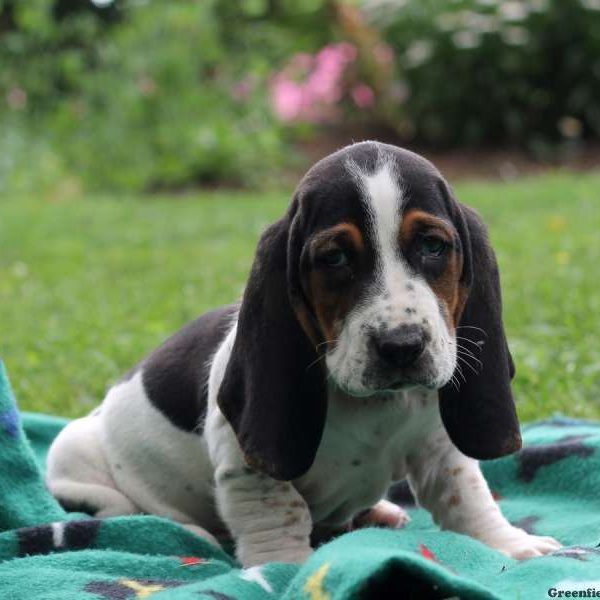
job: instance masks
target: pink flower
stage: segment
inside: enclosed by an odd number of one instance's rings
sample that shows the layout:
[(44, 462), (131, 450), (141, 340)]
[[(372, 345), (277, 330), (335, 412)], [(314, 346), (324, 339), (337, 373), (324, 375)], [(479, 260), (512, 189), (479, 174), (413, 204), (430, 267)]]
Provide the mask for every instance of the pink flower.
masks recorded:
[(272, 84), (271, 89), (271, 98), (275, 112), (284, 121), (295, 121), (300, 115), (303, 103), (303, 95), (301, 87), (292, 81), (281, 78), (276, 78)]
[(337, 44), (337, 49), (338, 53), (342, 56), (345, 61), (349, 63), (355, 61), (358, 55), (358, 51), (357, 51), (356, 47), (351, 44), (346, 42), (341, 43)]
[(352, 98), (357, 107), (364, 109), (373, 106), (375, 102), (375, 95), (373, 91), (370, 87), (363, 83), (359, 83), (352, 88), (351, 93)]
[(344, 82), (348, 66), (357, 59), (357, 49), (348, 43), (326, 45), (314, 56), (304, 53), (294, 55), (283, 70), (273, 77), (270, 88), (271, 101), (276, 114), (284, 121), (326, 122), (337, 118), (339, 111), (336, 105), (343, 99), (345, 92)]

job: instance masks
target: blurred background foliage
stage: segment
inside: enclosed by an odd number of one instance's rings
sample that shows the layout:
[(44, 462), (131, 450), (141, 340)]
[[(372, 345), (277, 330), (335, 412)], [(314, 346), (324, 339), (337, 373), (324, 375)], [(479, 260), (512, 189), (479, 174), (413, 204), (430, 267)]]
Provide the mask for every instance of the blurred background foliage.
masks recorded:
[(199, 185), (264, 185), (281, 177), (286, 170), (302, 163), (297, 144), (325, 131), (384, 130), (400, 142), (441, 146), (505, 144), (524, 149), (541, 159), (553, 159), (584, 141), (600, 137), (600, 0), (371, 0), (353, 1), (311, 0), (87, 0), (0, 0), (0, 190), (14, 192), (105, 190), (149, 191), (190, 188)]

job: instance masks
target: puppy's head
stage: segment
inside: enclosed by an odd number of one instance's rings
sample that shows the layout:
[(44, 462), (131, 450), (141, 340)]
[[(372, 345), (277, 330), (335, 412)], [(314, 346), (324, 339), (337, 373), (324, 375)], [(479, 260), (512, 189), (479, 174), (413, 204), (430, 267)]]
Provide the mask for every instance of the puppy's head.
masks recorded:
[(419, 386), (440, 390), (440, 410), (448, 433), (460, 450), (477, 458), (496, 457), (516, 450), (521, 442), (509, 384), (513, 369), (502, 326), (500, 292), (496, 263), (483, 226), (476, 214), (456, 201), (444, 179), (428, 161), (408, 151), (368, 141), (345, 148), (317, 163), (301, 181), (286, 216), (263, 234), (240, 312), (237, 336), (219, 396), (219, 406), (233, 426), (247, 458), (276, 478), (291, 479), (304, 473), (313, 461), (321, 436), (326, 413), (326, 380), (346, 391), (350, 403), (354, 396), (374, 396)]

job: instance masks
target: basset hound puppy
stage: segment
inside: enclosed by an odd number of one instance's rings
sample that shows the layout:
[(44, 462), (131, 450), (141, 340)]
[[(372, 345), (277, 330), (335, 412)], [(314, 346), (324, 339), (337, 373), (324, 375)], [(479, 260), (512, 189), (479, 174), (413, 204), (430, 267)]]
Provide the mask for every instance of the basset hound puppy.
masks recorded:
[(207, 313), (175, 334), (109, 391), (101, 406), (88, 416), (71, 422), (54, 441), (48, 457), (47, 485), (65, 506), (82, 508), (99, 517), (143, 513), (164, 516), (213, 541), (233, 538), (239, 560), (246, 566), (273, 561), (301, 562), (311, 554), (311, 533), (346, 529), (353, 523), (402, 526), (407, 515), (384, 498), (391, 483), (406, 478), (416, 498), (442, 528), (469, 535), (516, 559), (549, 553), (561, 546), (553, 538), (533, 536), (511, 525), (500, 512), (475, 460), (496, 458), (519, 450), (521, 438), (510, 386), (514, 370), (503, 327), (499, 275), (486, 230), (477, 214), (457, 201), (445, 180), (431, 163), (410, 151), (372, 141), (351, 145), (321, 160), (303, 177), (284, 216), (262, 234), (242, 301)]

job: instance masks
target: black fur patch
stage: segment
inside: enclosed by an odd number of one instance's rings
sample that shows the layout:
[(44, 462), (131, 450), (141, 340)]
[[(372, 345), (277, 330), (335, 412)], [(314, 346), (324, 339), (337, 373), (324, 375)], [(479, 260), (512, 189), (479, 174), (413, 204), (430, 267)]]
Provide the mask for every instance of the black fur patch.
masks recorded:
[(144, 388), (152, 404), (165, 415), (173, 425), (189, 432), (196, 430), (203, 421), (206, 413), (207, 389), (210, 359), (227, 332), (233, 316), (237, 309), (237, 305), (229, 305), (205, 314), (187, 325), (175, 334), (143, 361), (141, 365)]

